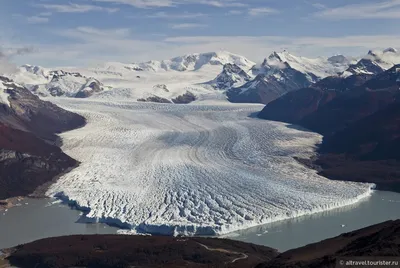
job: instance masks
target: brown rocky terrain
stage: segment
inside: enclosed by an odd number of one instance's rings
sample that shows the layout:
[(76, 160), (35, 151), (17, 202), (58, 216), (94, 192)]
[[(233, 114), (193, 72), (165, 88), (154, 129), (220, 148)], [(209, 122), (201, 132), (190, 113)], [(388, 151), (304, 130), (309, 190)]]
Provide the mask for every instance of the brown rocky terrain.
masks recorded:
[(187, 104), (192, 102), (196, 100), (196, 97), (192, 92), (188, 91), (187, 92), (172, 99), (172, 102), (176, 104)]
[(178, 96), (177, 97), (170, 100), (162, 97), (156, 96), (156, 95), (145, 98), (141, 98), (137, 99), (137, 101), (144, 102), (149, 102), (164, 103), (168, 103), (173, 104), (171, 103), (178, 104), (188, 104), (196, 100), (196, 96), (192, 93), (189, 91), (188, 91), (183, 94)]
[(48, 268), (79, 267), (139, 267), (143, 268), (156, 267), (236, 267), (244, 268), (251, 267), (263, 268), (308, 267), (322, 268), (327, 267), (335, 267), (336, 261), (343, 257), (370, 256), (400, 257), (400, 220), (386, 222), (351, 232), (329, 239), (279, 254), (276, 250), (266, 247), (232, 240), (208, 238), (194, 238), (120, 235), (80, 235), (42, 239), (37, 241), (6, 250), (7, 255), (2, 257), (8, 264), (23, 268), (28, 267)]
[(268, 261), (277, 256), (277, 251), (267, 247), (241, 242), (222, 239), (200, 238), (183, 238), (144, 236), (102, 235), (85, 236), (80, 235), (45, 239), (16, 247), (14, 252), (8, 257), (8, 261), (13, 265), (20, 267), (92, 267), (167, 267), (175, 268), (182, 267), (253, 267), (259, 263)]
[(33, 95), (29, 90), (7, 78), (0, 76), (0, 82), (4, 88), (4, 93), (8, 94), (9, 105), (1, 102), (0, 104), (0, 200), (18, 196), (25, 196), (31, 193), (40, 185), (51, 180), (57, 175), (74, 166), (78, 163), (63, 153), (58, 146), (60, 142), (56, 134), (65, 131), (85, 125), (85, 119), (78, 115), (62, 109), (52, 103), (40, 100), (37, 96)]

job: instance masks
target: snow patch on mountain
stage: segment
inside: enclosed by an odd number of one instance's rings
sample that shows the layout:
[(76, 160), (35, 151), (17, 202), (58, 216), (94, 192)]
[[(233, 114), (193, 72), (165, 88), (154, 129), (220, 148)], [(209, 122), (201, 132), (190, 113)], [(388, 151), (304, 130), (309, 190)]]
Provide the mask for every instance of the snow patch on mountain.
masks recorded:
[(8, 99), (10, 96), (7, 92), (8, 87), (6, 86), (0, 78), (0, 103), (3, 104), (8, 105), (6, 106), (11, 107), (11, 105), (9, 99)]
[(336, 56), (336, 58), (324, 58), (320, 57), (315, 59), (292, 55), (287, 50), (282, 52), (273, 52), (269, 57), (265, 59), (261, 66), (257, 66), (253, 69), (256, 74), (263, 73), (267, 74), (273, 70), (280, 69), (284, 69), (288, 67), (292, 68), (306, 75), (310, 81), (310, 82), (314, 82), (319, 79), (324, 78), (328, 76), (335, 75), (339, 72), (343, 71), (348, 67), (348, 62), (344, 56)]
[(11, 107), (10, 99), (11, 93), (17, 94), (19, 94), (15, 92), (15, 88), (23, 88), (23, 86), (15, 82), (7, 77), (1, 76), (0, 77), (0, 103), (7, 105), (9, 107)]
[(234, 86), (238, 86), (242, 85), (247, 82), (251, 79), (251, 77), (247, 72), (237, 65), (235, 64), (228, 63), (223, 66), (223, 70), (222, 71), (216, 78), (209, 82), (208, 83), (212, 85), (215, 89), (226, 89), (230, 88)]
[(18, 81), (24, 85), (34, 93), (41, 96), (49, 96), (84, 97), (90, 96), (92, 94), (104, 90), (102, 83), (93, 77), (87, 77), (78, 72), (61, 70), (52, 70), (38, 66), (24, 65), (19, 68), (19, 71), (14, 74), (12, 78), (17, 81)]
[(189, 54), (162, 61), (152, 60), (147, 62), (139, 63), (125, 64), (113, 62), (106, 63), (97, 67), (98, 70), (105, 70), (110, 72), (121, 73), (121, 70), (128, 70), (137, 72), (150, 71), (154, 72), (171, 71), (185, 72), (186, 71), (195, 71), (205, 67), (214, 66), (222, 66), (229, 63), (234, 64), (242, 68), (247, 69), (251, 68), (255, 63), (245, 58), (245, 57), (224, 51), (218, 51), (220, 52), (197, 53)]
[(351, 75), (360, 74), (370, 74), (372, 75), (382, 73), (382, 72), (391, 68), (395, 65), (400, 63), (400, 53), (394, 48), (388, 48), (382, 51), (380, 50), (371, 50), (361, 59), (357, 63), (350, 65), (348, 69), (341, 74), (341, 76), (346, 77)]
[(251, 68), (251, 73), (255, 76), (254, 80), (246, 83), (242, 86), (228, 89), (227, 94), (230, 101), (237, 102), (253, 102), (266, 104), (273, 100), (290, 91), (298, 89), (303, 87), (307, 87), (323, 78), (333, 75), (337, 75), (337, 73), (346, 69), (350, 61), (342, 55), (338, 55), (328, 58), (321, 58), (311, 59), (303, 57), (298, 57), (293, 55), (286, 51), (282, 52), (274, 52), (259, 65), (256, 65)]

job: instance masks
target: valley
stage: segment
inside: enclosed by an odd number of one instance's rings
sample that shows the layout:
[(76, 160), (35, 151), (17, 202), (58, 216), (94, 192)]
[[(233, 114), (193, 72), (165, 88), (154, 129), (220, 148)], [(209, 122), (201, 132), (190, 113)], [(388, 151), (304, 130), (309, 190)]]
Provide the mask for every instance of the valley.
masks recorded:
[[(82, 212), (79, 224), (116, 227), (99, 232), (110, 233), (137, 234), (179, 236), (220, 236), (267, 245), (290, 249), (278, 243), (298, 227), (298, 234), (313, 231), (301, 229), (301, 223), (287, 229), (285, 235), (266, 237), (263, 228), (274, 228), (307, 217), (311, 226), (319, 221), (312, 217), (333, 211), (333, 218), (326, 218), (327, 222), (347, 218), (341, 209), (349, 209), (356, 213), (358, 205), (365, 203), (378, 208), (383, 204), (379, 193), (374, 200), (376, 180), (360, 180), (355, 174), (361, 170), (347, 170), (346, 177), (332, 177), (326, 167), (322, 173), (316, 165), (325, 160), (327, 164), (337, 163), (320, 154), (321, 150), (347, 150), (340, 140), (352, 143), (358, 136), (347, 135), (349, 140), (331, 134), (340, 134), (343, 126), (366, 116), (364, 107), (369, 107), (372, 116), (380, 110), (385, 117), (387, 104), (389, 117), (397, 115), (397, 110), (389, 105), (396, 105), (397, 81), (396, 64), (384, 61), (387, 53), (398, 53), (394, 51), (377, 53), (359, 60), (348, 60), (342, 56), (313, 59), (298, 57), (286, 52), (273, 53), (259, 65), (241, 56), (226, 52), (186, 55), (169, 60), (127, 64), (111, 62), (95, 67), (48, 69), (37, 66), (24, 65), (11, 76), (16, 82), (4, 77), (0, 121), (4, 125), (2, 133), (6, 150), (0, 151), (3, 158), (0, 168), (14, 169), (19, 164), (22, 189), (3, 180), (3, 198), (29, 195), (40, 185), (42, 194), (59, 200)], [(298, 246), (338, 234), (346, 223), (338, 224), (330, 232), (299, 239)], [(345, 123), (330, 116), (335, 104), (342, 107)], [(352, 226), (350, 230), (378, 222), (366, 219)], [(389, 128), (394, 134), (382, 143), (385, 149), (397, 133), (395, 128)], [(60, 168), (44, 161), (59, 163), (64, 157), (69, 163)], [(37, 142), (17, 143), (10, 137), (20, 137), (21, 141), (34, 140)], [(394, 218), (385, 213), (379, 217), (380, 222)], [(301, 120), (310, 114), (319, 120)], [(31, 174), (35, 174), (34, 181), (24, 182)], [(75, 234), (75, 226), (71, 230), (59, 234)], [(292, 123), (308, 127), (317, 132), (312, 132)], [(366, 123), (358, 123), (359, 128), (368, 128)], [(202, 247), (207, 250), (221, 248), (210, 246)], [(368, 143), (372, 137), (363, 137)], [(45, 154), (40, 148), (48, 148)], [(384, 128), (384, 135), (390, 132)]]

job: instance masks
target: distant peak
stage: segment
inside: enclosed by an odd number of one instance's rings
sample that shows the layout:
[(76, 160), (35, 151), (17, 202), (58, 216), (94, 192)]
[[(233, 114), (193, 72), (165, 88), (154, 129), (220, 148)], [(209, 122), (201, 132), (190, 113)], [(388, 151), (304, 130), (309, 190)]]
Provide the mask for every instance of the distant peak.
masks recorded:
[(377, 51), (369, 50), (367, 54), (371, 56), (376, 57), (378, 56)]
[(335, 55), (328, 58), (328, 61), (332, 63), (336, 63), (336, 64), (349, 62), (349, 60), (344, 55), (338, 54), (339, 55)]
[(398, 50), (392, 47), (390, 47), (386, 49), (382, 52), (385, 53), (398, 53)]
[(239, 66), (234, 63), (228, 63), (223, 66), (223, 71), (225, 72), (234, 73), (238, 73), (238, 74), (244, 71), (239, 67)]

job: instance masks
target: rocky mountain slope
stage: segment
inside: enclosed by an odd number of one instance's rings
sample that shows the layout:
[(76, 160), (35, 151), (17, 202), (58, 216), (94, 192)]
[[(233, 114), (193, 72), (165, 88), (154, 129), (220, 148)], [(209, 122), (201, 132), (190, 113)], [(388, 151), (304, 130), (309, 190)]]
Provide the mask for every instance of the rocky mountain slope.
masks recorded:
[(56, 134), (61, 132), (79, 127), (85, 125), (85, 119), (79, 115), (66, 111), (51, 103), (40, 100), (37, 96), (33, 95), (29, 90), (22, 86), (5, 77), (0, 76), (0, 92), (2, 97), (0, 101), (0, 175), (0, 200), (16, 196), (29, 194), (37, 187), (45, 182), (50, 180), (59, 173), (77, 164), (76, 161), (66, 155), (56, 146), (59, 142), (58, 138)]
[(333, 77), (322, 81), (310, 87), (291, 92), (270, 103), (260, 112), (259, 117), (270, 120), (282, 121), (299, 125), (320, 133), (325, 136), (322, 144), (319, 149), (320, 154), (315, 163), (323, 168), (321, 174), (332, 179), (351, 180), (376, 183), (379, 189), (400, 190), (400, 155), (398, 154), (400, 130), (399, 126), (400, 114), (400, 65), (396, 65), (390, 69), (376, 75), (363, 74), (346, 77)]
[(277, 69), (273, 68), (267, 73), (258, 74), (255, 78), (242, 86), (237, 88), (232, 88), (227, 91), (227, 97), (231, 102), (244, 103), (268, 103), (286, 93), (299, 88), (308, 86), (311, 84), (306, 75), (292, 68), (286, 63), (286, 67), (282, 69)]
[[(94, 267), (170, 267), (225, 267), (256, 268), (315, 267), (322, 268), (335, 267), (336, 262), (347, 257), (400, 257), (400, 220), (386, 222), (358, 230), (316, 243), (279, 254), (276, 250), (262, 246), (224, 239), (146, 236), (100, 235), (82, 235), (43, 239), (7, 250), (3, 258), (8, 264), (23, 268), (32, 266), (39, 267), (73, 267), (77, 266)], [(0, 264), (2, 259), (0, 254)]]
[(216, 78), (209, 82), (208, 83), (212, 85), (215, 89), (228, 89), (236, 85), (241, 85), (250, 80), (251, 76), (244, 70), (236, 64), (228, 63), (223, 66), (223, 70), (222, 71)]

